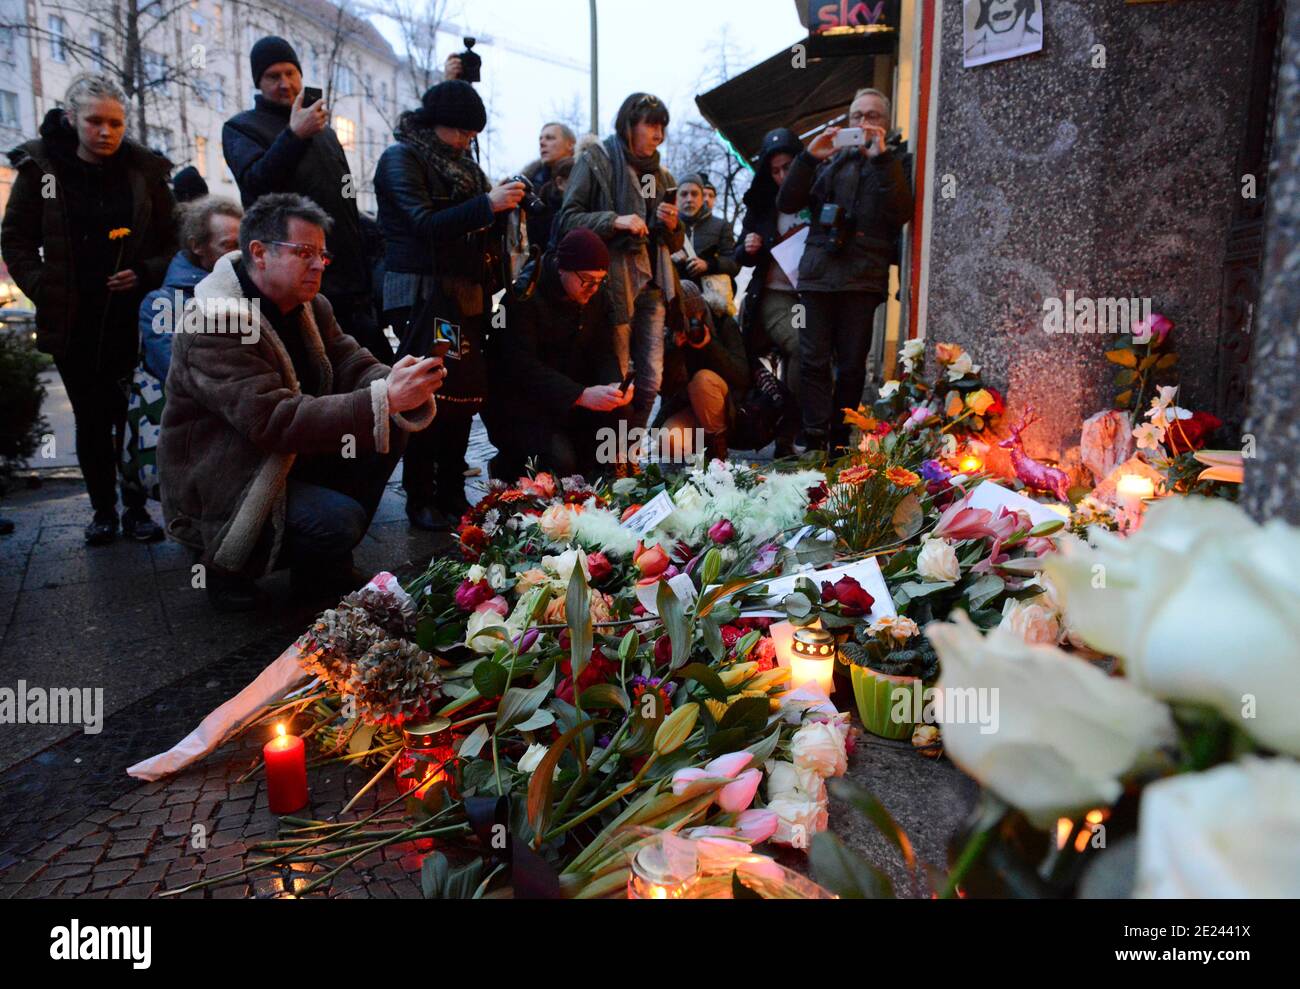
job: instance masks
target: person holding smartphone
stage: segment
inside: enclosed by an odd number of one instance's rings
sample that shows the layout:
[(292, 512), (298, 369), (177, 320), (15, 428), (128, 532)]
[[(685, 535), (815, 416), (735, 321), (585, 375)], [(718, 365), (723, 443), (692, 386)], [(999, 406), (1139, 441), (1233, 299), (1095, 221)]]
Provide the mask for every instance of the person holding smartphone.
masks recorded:
[[(542, 257), (537, 289), (527, 300), (507, 292), (504, 327), (490, 337), (488, 356), (493, 370), (490, 380), (490, 398), (483, 415), (492, 442), (499, 452), (491, 467), (494, 476), (512, 482), (522, 475), (528, 458), (559, 476), (597, 473), (598, 432), (605, 426), (617, 432), (617, 417), (636, 397), (632, 373), (622, 377), (613, 346), (613, 328), (605, 282), (611, 258), (605, 242), (590, 230), (577, 227)], [(519, 278), (526, 280), (532, 275), (526, 268)]]
[(395, 356), (379, 327), (373, 300), (365, 236), (353, 189), (357, 185), (342, 147), (330, 124), (330, 112), (319, 88), (305, 87), (298, 56), (288, 40), (270, 35), (255, 43), (250, 52), (252, 77), (257, 90), (254, 107), (230, 118), (222, 129), (224, 157), (238, 185), (245, 210), (264, 194), (292, 192), (309, 198), (323, 208), (333, 221), (327, 244), (336, 260), (326, 273), (321, 291), (332, 305), (339, 326), (382, 361), (390, 364)]
[(800, 334), (800, 392), (803, 444), (808, 448), (838, 448), (848, 444), (849, 430), (838, 410), (858, 407), (864, 390), (876, 308), (885, 300), (897, 236), (913, 213), (913, 193), (900, 156), (885, 142), (892, 109), (886, 96), (873, 88), (859, 91), (849, 109), (848, 128), (828, 127), (795, 157), (777, 195), (777, 210), (788, 215), (808, 208), (812, 224), (798, 270), (798, 292), (807, 322)]

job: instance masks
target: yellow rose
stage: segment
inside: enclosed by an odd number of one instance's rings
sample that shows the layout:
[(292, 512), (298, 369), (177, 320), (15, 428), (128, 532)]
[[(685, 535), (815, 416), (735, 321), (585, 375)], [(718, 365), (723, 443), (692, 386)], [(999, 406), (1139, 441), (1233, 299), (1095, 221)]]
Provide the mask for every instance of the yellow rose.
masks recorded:
[(544, 535), (550, 540), (557, 543), (565, 542), (572, 537), (573, 521), (568, 507), (562, 504), (557, 504), (549, 507), (545, 510), (540, 518), (539, 525)]
[(940, 363), (944, 365), (948, 365), (957, 361), (963, 355), (964, 350), (960, 345), (948, 343), (939, 343), (936, 347), (936, 356)]
[(970, 409), (977, 415), (982, 415), (991, 407), (995, 404), (995, 398), (985, 389), (981, 389), (968, 395), (966, 399), (966, 405)]

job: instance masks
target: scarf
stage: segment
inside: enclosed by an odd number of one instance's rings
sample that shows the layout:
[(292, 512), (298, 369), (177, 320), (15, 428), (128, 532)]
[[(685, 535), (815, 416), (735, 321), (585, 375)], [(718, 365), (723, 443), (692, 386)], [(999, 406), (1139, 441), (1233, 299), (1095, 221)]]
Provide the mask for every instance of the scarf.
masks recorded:
[[(619, 135), (612, 135), (602, 142), (613, 167), (613, 194), (615, 211), (621, 215), (632, 214), (642, 216), (649, 223), (653, 218), (655, 210), (663, 198), (664, 189), (659, 188), (660, 158), (657, 151), (646, 157), (635, 156)], [(655, 196), (651, 199), (642, 196), (641, 189), (633, 184), (630, 169), (641, 179), (648, 175), (653, 175), (657, 178), (654, 186)]]
[(394, 133), (396, 139), (415, 148), (420, 154), (450, 185), (452, 197), (458, 201), (464, 201), (490, 191), (490, 185), (485, 175), (468, 152), (459, 152), (437, 137), (434, 127), (419, 124), (410, 114), (405, 114), (399, 121)]

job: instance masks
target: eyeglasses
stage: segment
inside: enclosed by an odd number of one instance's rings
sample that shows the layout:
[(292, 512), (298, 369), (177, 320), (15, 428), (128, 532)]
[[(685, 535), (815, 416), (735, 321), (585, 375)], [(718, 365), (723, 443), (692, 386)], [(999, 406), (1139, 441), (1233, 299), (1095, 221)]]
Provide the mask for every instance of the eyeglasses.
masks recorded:
[(848, 119), (850, 124), (859, 124), (863, 122), (881, 123), (886, 122), (888, 118), (885, 114), (876, 111), (872, 111), (867, 113), (857, 112), (850, 113)]
[(317, 250), (313, 245), (292, 242), (270, 241), (270, 244), (293, 249), (293, 253), (302, 261), (309, 263), (319, 257), (324, 266), (328, 267), (334, 259), (333, 253), (327, 250)]
[(603, 274), (594, 278), (574, 272), (570, 272), (578, 282), (581, 287), (585, 289), (590, 288), (598, 288), (603, 282), (605, 277)]

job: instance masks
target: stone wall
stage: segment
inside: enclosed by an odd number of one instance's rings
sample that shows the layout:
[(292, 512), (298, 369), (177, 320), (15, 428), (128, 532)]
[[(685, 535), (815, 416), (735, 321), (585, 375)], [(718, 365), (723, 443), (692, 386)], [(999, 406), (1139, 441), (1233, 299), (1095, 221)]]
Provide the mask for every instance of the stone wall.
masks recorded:
[(1257, 459), (1247, 461), (1245, 505), (1260, 520), (1279, 516), (1294, 524), (1300, 524), (1300, 360), (1300, 3), (1292, 1), (1287, 12), (1278, 87), (1273, 160), (1270, 177), (1266, 250), (1252, 366), (1252, 397), (1247, 432), (1255, 438)]
[[(1233, 197), (1241, 194), (1236, 158), (1242, 142), (1256, 10), (1254, 1), (1128, 5), (1121, 0), (1046, 0), (1043, 52), (971, 69), (962, 67), (962, 4), (947, 0), (942, 25), (935, 187), (941, 191), (945, 174), (955, 179), (955, 198), (936, 197), (932, 231), (927, 339), (960, 343), (972, 351), (990, 383), (1007, 389), (1012, 414), (1031, 401), (1045, 418), (1025, 435), (1028, 453), (1062, 459), (1077, 441), (1080, 422), (1112, 401), (1114, 367), (1102, 357), (1112, 340), (1102, 336), (1051, 336), (1043, 328), (1043, 300), (1048, 297), (1151, 297), (1155, 310), (1175, 319), (1183, 365), (1182, 405), (1214, 412), (1222, 270)], [(1105, 67), (1093, 67), (1098, 45), (1104, 46)]]

